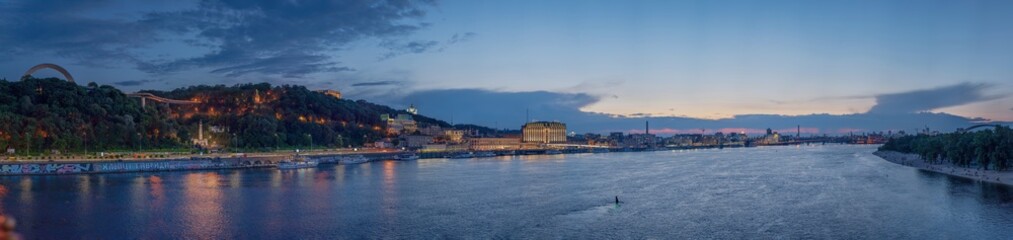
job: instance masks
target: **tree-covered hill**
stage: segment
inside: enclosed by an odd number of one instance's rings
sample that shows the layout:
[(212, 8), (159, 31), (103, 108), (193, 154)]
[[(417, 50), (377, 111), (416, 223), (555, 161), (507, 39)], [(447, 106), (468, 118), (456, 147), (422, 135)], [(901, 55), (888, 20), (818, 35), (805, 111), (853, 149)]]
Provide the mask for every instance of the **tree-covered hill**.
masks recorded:
[[(163, 112), (151, 111), (143, 111), (137, 101), (130, 99), (120, 91), (110, 86), (98, 86), (94, 84), (83, 86), (55, 78), (39, 79), (30, 78), (16, 82), (0, 81), (0, 149), (14, 148), (23, 153), (30, 151), (36, 153), (47, 150), (77, 151), (87, 149), (130, 149), (146, 145), (151, 147), (179, 146), (176, 134), (180, 126), (173, 120), (166, 117)], [(144, 132), (153, 134), (142, 136)]]
[(937, 163), (947, 161), (955, 165), (967, 167), (972, 166), (987, 169), (1006, 170), (1013, 167), (1013, 131), (1010, 127), (998, 126), (993, 129), (973, 132), (958, 132), (945, 134), (908, 136), (892, 139), (879, 148), (884, 150), (918, 154), (926, 161)]
[[(56, 149), (64, 152), (97, 151), (162, 148), (187, 148), (198, 135), (198, 126), (204, 126), (203, 133), (208, 142), (223, 147), (237, 147), (249, 149), (265, 149), (278, 147), (325, 146), (357, 146), (386, 137), (385, 123), (378, 117), (382, 114), (397, 114), (406, 112), (367, 102), (341, 99), (300, 86), (274, 86), (265, 83), (230, 86), (195, 86), (167, 91), (144, 91), (161, 97), (200, 102), (196, 104), (171, 105), (150, 101), (143, 107), (138, 99), (130, 97), (114, 87), (91, 84), (84, 86), (54, 78), (42, 79), (29, 78), (16, 82), (0, 80), (0, 148), (15, 148), (20, 154), (29, 149), (34, 153)], [(448, 128), (448, 123), (426, 117), (414, 115), (420, 126), (434, 125)]]

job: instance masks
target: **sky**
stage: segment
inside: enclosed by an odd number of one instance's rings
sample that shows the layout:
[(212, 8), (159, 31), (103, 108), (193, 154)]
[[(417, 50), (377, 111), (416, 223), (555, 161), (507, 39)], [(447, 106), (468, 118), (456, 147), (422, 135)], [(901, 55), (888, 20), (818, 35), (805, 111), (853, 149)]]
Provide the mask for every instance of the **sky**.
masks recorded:
[[(513, 129), (529, 120), (559, 120), (575, 131), (638, 131), (650, 120), (655, 132), (678, 133), (726, 131), (759, 132), (766, 128), (795, 129), (802, 125), (814, 134), (913, 129), (927, 127), (949, 130), (982, 122), (1011, 122), (1013, 116), (1013, 30), (1013, 1), (654, 1), (267, 1), (210, 0), (200, 1), (41, 0), (23, 1), (0, 0), (0, 77), (17, 80), (30, 66), (47, 61), (67, 68), (78, 81), (112, 85), (127, 91), (176, 88), (197, 84), (235, 84), (253, 82), (305, 85), (312, 89), (341, 90), (347, 98), (367, 100), (402, 108), (414, 103), (423, 114), (447, 120)], [(36, 73), (39, 77), (58, 76), (49, 70)]]

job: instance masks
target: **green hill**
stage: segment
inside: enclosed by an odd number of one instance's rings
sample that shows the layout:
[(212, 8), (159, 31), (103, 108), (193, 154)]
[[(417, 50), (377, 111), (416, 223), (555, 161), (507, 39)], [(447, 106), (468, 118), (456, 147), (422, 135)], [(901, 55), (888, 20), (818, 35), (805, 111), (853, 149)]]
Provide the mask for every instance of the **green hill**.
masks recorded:
[[(338, 98), (300, 86), (259, 84), (195, 86), (167, 91), (144, 91), (164, 98), (197, 101), (197, 104), (172, 105), (148, 101), (143, 108), (139, 101), (110, 86), (99, 86), (93, 83), (83, 86), (54, 78), (44, 79), (28, 78), (18, 82), (0, 81), (0, 148), (15, 147), (21, 155), (27, 149), (34, 153), (53, 149), (65, 152), (98, 151), (163, 148), (189, 148), (198, 134), (198, 126), (204, 125), (204, 137), (218, 146), (243, 148), (247, 150), (264, 150), (277, 147), (331, 146), (358, 146), (388, 136), (378, 115), (406, 113), (402, 111), (360, 100), (354, 101)], [(431, 125), (449, 127), (446, 122), (415, 115), (420, 127)]]

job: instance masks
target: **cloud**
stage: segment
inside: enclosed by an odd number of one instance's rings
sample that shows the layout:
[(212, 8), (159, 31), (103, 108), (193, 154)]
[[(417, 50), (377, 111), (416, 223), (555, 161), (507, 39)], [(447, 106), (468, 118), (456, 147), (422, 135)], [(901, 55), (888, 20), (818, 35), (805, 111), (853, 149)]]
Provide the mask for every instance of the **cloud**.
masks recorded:
[(113, 84), (118, 86), (129, 87), (138, 86), (149, 83), (156, 82), (153, 80), (128, 80), (124, 81), (114, 82)]
[(726, 131), (761, 133), (770, 128), (783, 132), (792, 132), (799, 126), (804, 130), (802, 134), (843, 134), (875, 131), (904, 130), (909, 132), (926, 127), (946, 131), (975, 124), (982, 119), (967, 118), (944, 113), (912, 112), (894, 114), (886, 117), (878, 114), (814, 114), (793, 116), (768, 114), (747, 114), (721, 119), (703, 119), (687, 117), (653, 116), (649, 114), (619, 115), (603, 113), (586, 112), (579, 109), (601, 101), (601, 97), (585, 93), (566, 93), (543, 91), (521, 92), (502, 92), (478, 89), (418, 90), (399, 97), (384, 96), (373, 100), (398, 107), (405, 107), (412, 103), (419, 108), (420, 114), (457, 123), (465, 123), (512, 129), (519, 129), (530, 113), (530, 120), (560, 121), (567, 124), (569, 130), (579, 132), (643, 132), (645, 121), (649, 121), (653, 132), (661, 134), (692, 133)]
[(406, 54), (413, 54), (422, 53), (427, 51), (437, 46), (440, 43), (437, 41), (412, 41), (405, 43), (391, 41), (387, 42), (381, 43), (381, 46), (386, 48), (390, 51), (379, 58), (380, 60), (384, 60), (392, 58), (398, 56)]
[(565, 120), (556, 117), (578, 116), (584, 113), (578, 111), (580, 107), (588, 105), (598, 101), (598, 97), (592, 95), (580, 93), (558, 93), (543, 91), (521, 92), (500, 92), (478, 89), (448, 89), (444, 90), (427, 90), (411, 92), (399, 98), (394, 99), (390, 97), (376, 100), (400, 107), (413, 104), (428, 115), (447, 120), (453, 120), (459, 123), (473, 123), (495, 127), (498, 123), (502, 123), (501, 127), (515, 128), (515, 124), (522, 124), (526, 118), (526, 113), (530, 113), (531, 119), (548, 120)]
[(377, 81), (375, 82), (361, 82), (352, 84), (351, 86), (356, 87), (378, 86), (380, 86), (399, 85), (403, 82), (397, 81)]
[(458, 34), (454, 34), (447, 42), (447, 44), (456, 44), (456, 43), (468, 41), (475, 37), (477, 34), (473, 32), (465, 32), (467, 33)]
[(964, 105), (971, 103), (993, 100), (999, 98), (999, 96), (986, 95), (984, 91), (992, 86), (988, 84), (976, 83), (963, 83), (955, 85), (930, 89), (888, 94), (876, 95), (876, 105), (869, 109), (867, 113), (874, 114), (887, 114), (910, 113), (923, 112), (941, 108)]
[(408, 54), (417, 54), (435, 50), (437, 52), (441, 52), (450, 46), (458, 43), (467, 41), (475, 37), (478, 34), (471, 32), (464, 33), (456, 33), (447, 40), (442, 42), (438, 41), (412, 41), (404, 42), (395, 40), (391, 41), (385, 41), (380, 43), (381, 47), (385, 48), (389, 51), (377, 59), (382, 60), (386, 60), (395, 57)]
[[(131, 17), (106, 14), (110, 9), (121, 10), (129, 3), (104, 0), (80, 1), (50, 0), (33, 0), (8, 4), (0, 9), (0, 43), (6, 50), (0, 54), (15, 56), (21, 54), (45, 54), (73, 59), (89, 64), (131, 63), (144, 72), (160, 74), (196, 69), (206, 69), (210, 72), (235, 77), (251, 74), (277, 75), (285, 77), (299, 77), (314, 73), (353, 70), (333, 60), (332, 56), (350, 42), (366, 39), (379, 39), (383, 41), (396, 41), (426, 26), (419, 22), (428, 8), (436, 4), (432, 0), (344, 1), (204, 0), (191, 6), (179, 2), (174, 9), (164, 10), (156, 8), (149, 11), (136, 11)], [(189, 54), (152, 54), (150, 49), (157, 44), (176, 44), (175, 49)], [(400, 48), (406, 52), (424, 51), (428, 44), (412, 42)]]

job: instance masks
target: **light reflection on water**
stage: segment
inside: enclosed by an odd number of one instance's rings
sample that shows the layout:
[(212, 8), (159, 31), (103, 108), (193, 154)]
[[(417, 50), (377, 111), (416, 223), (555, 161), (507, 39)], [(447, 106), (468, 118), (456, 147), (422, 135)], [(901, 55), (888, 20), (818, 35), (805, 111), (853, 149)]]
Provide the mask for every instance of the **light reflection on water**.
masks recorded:
[(183, 186), (184, 201), (189, 203), (181, 209), (182, 217), (187, 225), (183, 229), (186, 236), (196, 236), (200, 238), (212, 238), (215, 236), (224, 236), (221, 226), (225, 226), (226, 216), (223, 211), (224, 206), (222, 188), (220, 176), (217, 172), (208, 172), (197, 174), (187, 174), (184, 178), (184, 188)]
[[(19, 229), (30, 238), (180, 238), (184, 239), (259, 238), (553, 238), (646, 238), (669, 239), (700, 238), (752, 238), (1003, 239), (1013, 223), (1013, 189), (921, 171), (889, 163), (870, 154), (875, 146), (793, 146), (764, 148), (563, 155), (541, 155), (463, 159), (424, 159), (416, 161), (388, 161), (292, 170), (262, 169), (57, 176), (0, 177), (3, 211), (19, 218)], [(615, 207), (614, 197), (618, 195), (624, 203)]]

